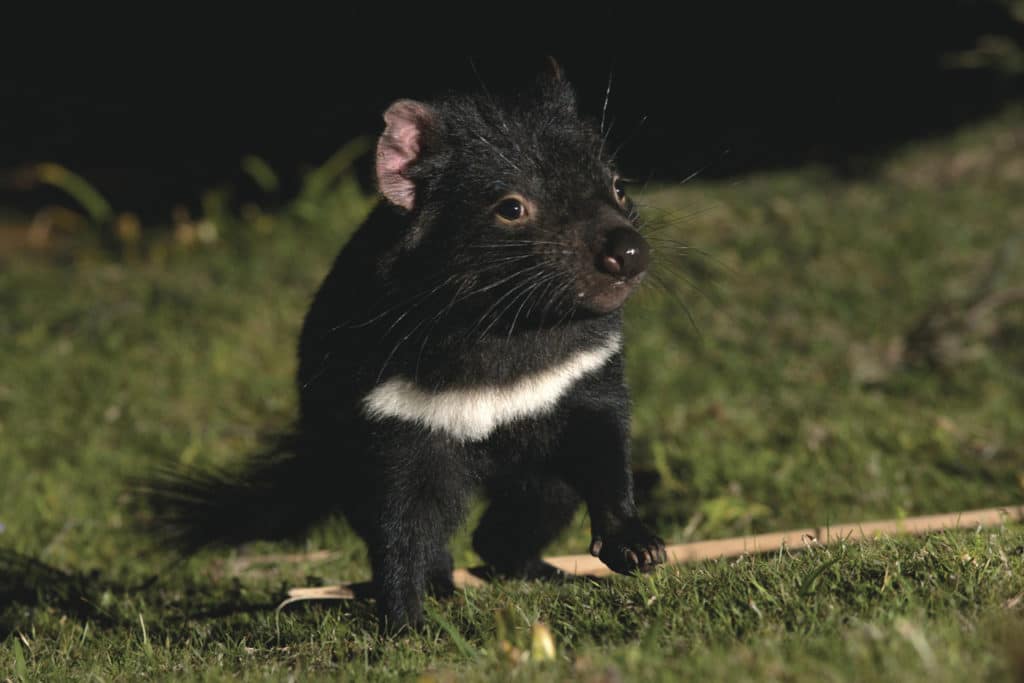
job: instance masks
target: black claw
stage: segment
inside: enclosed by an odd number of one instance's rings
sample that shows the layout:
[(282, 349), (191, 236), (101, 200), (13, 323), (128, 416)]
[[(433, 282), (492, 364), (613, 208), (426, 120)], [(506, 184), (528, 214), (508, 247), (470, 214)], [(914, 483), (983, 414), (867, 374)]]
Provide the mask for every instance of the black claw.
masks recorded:
[(617, 535), (595, 539), (591, 549), (611, 568), (617, 572), (627, 574), (638, 571), (647, 573), (654, 570), (658, 565), (667, 561), (667, 553), (663, 542), (660, 538), (649, 533), (638, 520), (626, 525)]

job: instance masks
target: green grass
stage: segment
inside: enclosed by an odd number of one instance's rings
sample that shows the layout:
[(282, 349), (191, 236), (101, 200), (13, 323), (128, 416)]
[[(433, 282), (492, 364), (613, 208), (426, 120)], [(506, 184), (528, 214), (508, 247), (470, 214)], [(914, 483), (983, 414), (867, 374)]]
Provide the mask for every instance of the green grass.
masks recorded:
[[(39, 592), (0, 613), (0, 680), (252, 679), (350, 679), (529, 680), (1016, 680), (1024, 673), (1024, 527), (972, 530), (665, 569), (653, 576), (556, 585), (504, 582), (431, 605), (427, 632), (390, 641), (377, 638), (371, 604), (301, 606), (276, 613), (285, 586), (369, 577), (364, 550), (339, 521), (290, 544), (258, 544), (177, 563), (128, 531), (134, 507), (121, 482), (161, 462), (229, 461), (255, 447), (262, 433), (284, 426), (294, 416), (294, 344), (304, 308), (363, 207), (317, 191), (292, 212), (248, 221), (219, 217), (219, 242), (186, 248), (161, 239), (134, 247), (127, 258), (113, 259), (79, 244), (75, 259), (0, 253), (0, 545), (75, 575), (39, 580)], [(628, 368), (635, 401), (635, 455), (644, 513), (668, 541), (681, 542), (752, 532), (1019, 503), (1024, 466), (1024, 305), (1008, 304), (981, 325), (958, 325), (973, 293), (989, 275), (996, 292), (1024, 282), (1024, 126), (1016, 111), (952, 138), (904, 150), (871, 178), (845, 181), (814, 167), (732, 181), (646, 189), (640, 196), (657, 236), (685, 241), (707, 252), (675, 254), (669, 242), (658, 241), (660, 277), (676, 294), (650, 286), (631, 303), (628, 319)], [(904, 347), (907, 333), (932, 310), (947, 311), (939, 344)], [(528, 660), (531, 628), (547, 624), (558, 648), (552, 661)], [(583, 514), (550, 551), (584, 553), (589, 536)], [(464, 531), (452, 543), (457, 565), (476, 563)], [(297, 553), (300, 558), (258, 558), (269, 553)], [(922, 348), (939, 361), (921, 362)]]

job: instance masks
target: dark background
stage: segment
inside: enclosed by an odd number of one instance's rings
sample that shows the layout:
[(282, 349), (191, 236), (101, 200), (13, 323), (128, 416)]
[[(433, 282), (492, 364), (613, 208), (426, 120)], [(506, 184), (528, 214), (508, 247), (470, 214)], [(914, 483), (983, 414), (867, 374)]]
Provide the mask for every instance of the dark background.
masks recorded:
[[(620, 158), (626, 173), (641, 179), (682, 180), (698, 170), (703, 177), (718, 177), (817, 161), (843, 174), (867, 173), (894, 145), (942, 133), (998, 110), (1024, 93), (1022, 73), (997, 60), (966, 62), (962, 53), (989, 45), (993, 36), (1019, 50), (1024, 46), (1024, 26), (1003, 2), (897, 3), (799, 22), (788, 16), (752, 17), (739, 12), (709, 20), (689, 16), (670, 45), (639, 51), (613, 47), (587, 51), (552, 51), (579, 92), (583, 110), (599, 119), (610, 73), (613, 79), (607, 117), (614, 122), (610, 145), (623, 147)], [(17, 170), (34, 161), (56, 161), (87, 178), (118, 211), (135, 211), (151, 222), (165, 222), (176, 203), (197, 207), (200, 194), (211, 187), (229, 187), (237, 202), (254, 200), (269, 205), (286, 201), (306, 169), (313, 168), (355, 135), (379, 133), (381, 111), (398, 97), (426, 98), (445, 89), (478, 88), (481, 82), (494, 91), (515, 88), (543, 66), (541, 56), (440, 56), (431, 51), (384, 60), (379, 54), (325, 50), (316, 57), (279, 48), (257, 63), (248, 58), (131, 63), (109, 68), (78, 67), (73, 59), (46, 73), (17, 71), (0, 84), (0, 204), (30, 211), (48, 203), (68, 202), (57, 190), (19, 185)], [(276, 196), (265, 197), (240, 170), (241, 157), (258, 154), (279, 174), (283, 186)]]

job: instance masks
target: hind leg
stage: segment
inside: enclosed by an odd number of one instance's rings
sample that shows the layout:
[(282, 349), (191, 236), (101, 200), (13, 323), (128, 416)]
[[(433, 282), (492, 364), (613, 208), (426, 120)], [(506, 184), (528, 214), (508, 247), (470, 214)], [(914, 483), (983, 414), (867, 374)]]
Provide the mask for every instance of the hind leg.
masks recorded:
[(581, 501), (577, 494), (562, 480), (545, 474), (537, 474), (510, 486), (505, 486), (489, 491), (491, 502), (473, 536), (473, 548), (494, 572), (500, 575), (519, 578), (544, 578), (558, 575), (557, 570), (541, 561), (541, 551), (568, 525)]

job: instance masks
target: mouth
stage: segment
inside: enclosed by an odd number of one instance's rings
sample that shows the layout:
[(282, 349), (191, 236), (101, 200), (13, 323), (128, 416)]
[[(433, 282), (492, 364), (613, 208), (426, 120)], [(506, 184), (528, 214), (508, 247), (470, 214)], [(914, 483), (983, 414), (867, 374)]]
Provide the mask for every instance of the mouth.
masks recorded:
[(579, 306), (593, 313), (602, 314), (610, 313), (622, 307), (625, 302), (634, 291), (645, 276), (645, 270), (627, 278), (615, 277), (599, 274), (578, 283), (576, 298)]

